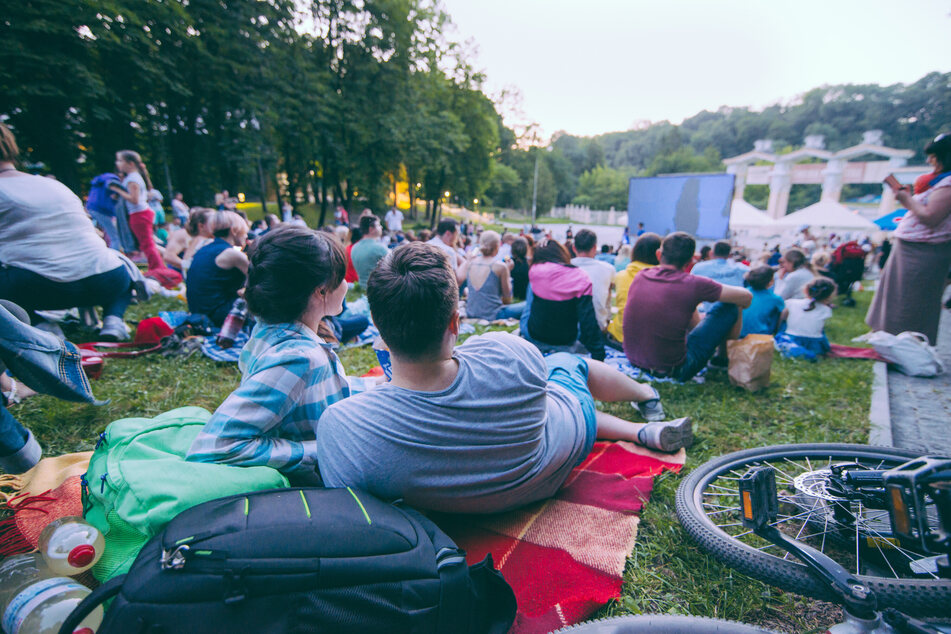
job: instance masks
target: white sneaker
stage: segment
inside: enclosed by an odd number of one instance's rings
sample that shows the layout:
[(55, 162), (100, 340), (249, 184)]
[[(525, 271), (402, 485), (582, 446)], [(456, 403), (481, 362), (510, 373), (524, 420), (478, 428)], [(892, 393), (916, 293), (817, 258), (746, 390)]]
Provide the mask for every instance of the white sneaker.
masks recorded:
[(638, 432), (638, 443), (646, 447), (663, 452), (670, 453), (677, 451), (681, 448), (688, 448), (692, 445), (693, 439), (692, 421), (689, 417), (674, 420), (648, 423)]
[(645, 401), (631, 403), (641, 414), (645, 420), (649, 422), (662, 421), (666, 418), (663, 407), (660, 400), (660, 395), (656, 388), (651, 387), (654, 394), (652, 398)]
[(128, 327), (120, 317), (112, 315), (104, 317), (104, 324), (99, 333), (100, 338), (104, 341), (124, 341), (129, 339), (130, 333)]

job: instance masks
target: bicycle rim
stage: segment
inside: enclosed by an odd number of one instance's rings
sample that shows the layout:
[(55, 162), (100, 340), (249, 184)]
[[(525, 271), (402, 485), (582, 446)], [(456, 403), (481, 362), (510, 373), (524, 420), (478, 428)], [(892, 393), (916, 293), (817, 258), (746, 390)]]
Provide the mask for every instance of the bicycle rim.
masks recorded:
[[(676, 500), (678, 516), (685, 529), (703, 549), (740, 572), (790, 591), (826, 600), (836, 600), (824, 582), (819, 581), (796, 559), (743, 528), (739, 515), (738, 479), (753, 465), (770, 464), (775, 468), (781, 510), (775, 526), (787, 534), (821, 550), (844, 566), (875, 591), (880, 607), (890, 606), (913, 615), (945, 615), (951, 611), (951, 580), (938, 578), (929, 567), (933, 560), (900, 546), (891, 538), (887, 511), (865, 508), (861, 504), (842, 501), (823, 487), (824, 471), (833, 463), (856, 462), (871, 468), (888, 468), (918, 457), (918, 453), (899, 449), (841, 444), (805, 444), (759, 448), (733, 453), (708, 462), (691, 472), (678, 489)], [(850, 523), (841, 519), (850, 515), (857, 519)]]

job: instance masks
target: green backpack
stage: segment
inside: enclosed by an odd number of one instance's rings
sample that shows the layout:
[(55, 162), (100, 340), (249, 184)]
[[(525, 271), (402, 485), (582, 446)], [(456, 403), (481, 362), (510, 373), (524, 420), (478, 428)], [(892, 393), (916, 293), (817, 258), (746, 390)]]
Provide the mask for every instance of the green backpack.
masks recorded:
[(269, 467), (241, 467), (222, 464), (189, 462), (183, 460), (189, 448), (211, 414), (202, 408), (186, 407), (166, 412), (153, 418), (130, 418), (113, 421), (101, 435), (83, 480), (82, 495), (84, 518), (104, 534), (105, 551), (91, 571), (100, 582), (127, 572), (141, 549), (150, 538), (161, 531), (179, 513), (200, 503), (236, 494), (288, 486), (288, 481), (280, 472)]

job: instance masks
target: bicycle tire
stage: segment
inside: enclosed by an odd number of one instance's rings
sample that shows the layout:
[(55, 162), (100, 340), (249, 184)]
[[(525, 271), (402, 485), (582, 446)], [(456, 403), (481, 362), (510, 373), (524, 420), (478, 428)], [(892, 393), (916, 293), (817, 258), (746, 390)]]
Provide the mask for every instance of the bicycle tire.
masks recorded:
[[(736, 474), (761, 461), (829, 458), (843, 460), (853, 458), (898, 464), (920, 456), (920, 452), (884, 447), (842, 444), (804, 444), (800, 445), (778, 445), (736, 452), (711, 460), (693, 470), (682, 482), (676, 494), (676, 510), (682, 526), (701, 548), (737, 571), (788, 591), (834, 602), (838, 601), (826, 584), (810, 573), (806, 567), (794, 559), (786, 560), (760, 551), (722, 530), (704, 511), (703, 495), (705, 488), (723, 474), (730, 473)], [(890, 606), (915, 616), (944, 616), (951, 613), (951, 579), (890, 578), (858, 573), (859, 580), (875, 592), (880, 610)]]
[(776, 634), (772, 631), (737, 622), (704, 617), (677, 615), (649, 614), (645, 615), (632, 615), (612, 617), (585, 622), (559, 629), (552, 634), (707, 634)]

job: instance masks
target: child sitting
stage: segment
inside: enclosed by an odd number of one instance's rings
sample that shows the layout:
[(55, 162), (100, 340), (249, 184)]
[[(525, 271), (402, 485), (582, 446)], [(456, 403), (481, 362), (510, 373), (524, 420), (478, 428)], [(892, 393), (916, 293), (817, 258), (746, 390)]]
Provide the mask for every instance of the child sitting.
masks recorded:
[(825, 277), (817, 277), (808, 283), (804, 290), (808, 299), (786, 299), (786, 308), (783, 312), (782, 318), (786, 323), (785, 331), (776, 336), (776, 346), (785, 357), (802, 358), (812, 361), (829, 352), (830, 344), (824, 332), (824, 325), (827, 319), (832, 316), (831, 302), (835, 294), (836, 287), (833, 281)]
[(748, 334), (759, 334), (774, 335), (777, 331), (785, 306), (784, 300), (772, 291), (774, 272), (770, 266), (758, 266), (747, 273), (744, 278), (753, 296), (751, 305), (743, 310), (742, 317), (743, 322), (740, 337), (744, 337)]
[(332, 405), (321, 419), (318, 440), (319, 466), (326, 486), (355, 486), (386, 500), (401, 499), (418, 508), (448, 512), (489, 513), (506, 510), (553, 495), (589, 452), (596, 438), (626, 440), (670, 453), (692, 443), (692, 430), (689, 418), (663, 422), (633, 423), (595, 410), (595, 401), (631, 401), (651, 421), (664, 416), (656, 390), (638, 383), (602, 362), (560, 352), (544, 358), (535, 346), (509, 333), (493, 332), (469, 339), (456, 349), (460, 325), (457, 278), (442, 250), (430, 244), (410, 243), (393, 249), (369, 275), (367, 294), (373, 319), (391, 353), (392, 381), (379, 388)]
[(371, 386), (362, 379), (348, 378), (337, 355), (316, 333), (322, 317), (339, 314), (348, 288), (344, 280), (345, 260), (342, 248), (333, 237), (301, 227), (283, 226), (273, 229), (255, 243), (251, 254), (245, 296), (250, 312), (259, 320), (241, 354), (238, 365), (243, 374), (240, 386), (218, 408), (191, 446), (186, 459), (199, 462), (219, 462), (241, 466), (266, 465), (282, 471), (296, 485), (318, 484), (316, 443), (318, 418), (329, 405)]

